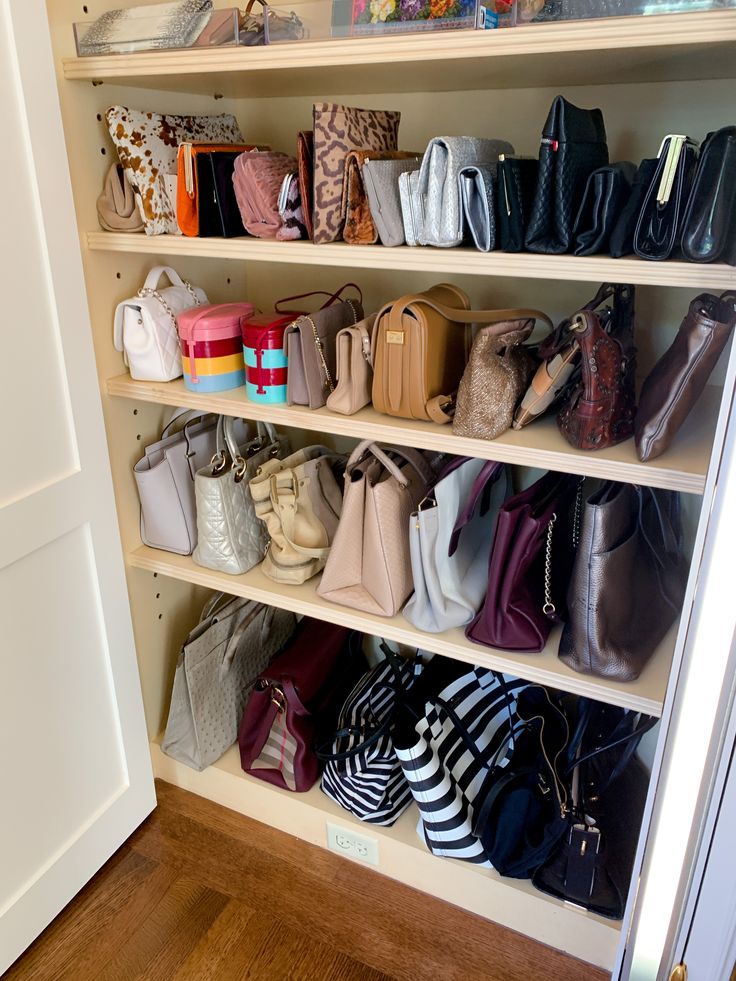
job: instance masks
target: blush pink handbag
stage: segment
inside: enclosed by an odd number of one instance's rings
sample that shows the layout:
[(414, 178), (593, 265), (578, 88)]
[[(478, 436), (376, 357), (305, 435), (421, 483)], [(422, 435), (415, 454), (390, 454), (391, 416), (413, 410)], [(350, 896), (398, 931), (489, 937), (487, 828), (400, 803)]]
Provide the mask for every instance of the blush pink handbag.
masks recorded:
[(233, 185), (243, 224), (248, 233), (257, 237), (278, 238), (283, 224), (279, 209), (279, 202), (282, 186), (287, 175), (297, 173), (297, 162), (295, 158), (284, 153), (251, 151), (242, 153), (236, 158), (233, 175)]

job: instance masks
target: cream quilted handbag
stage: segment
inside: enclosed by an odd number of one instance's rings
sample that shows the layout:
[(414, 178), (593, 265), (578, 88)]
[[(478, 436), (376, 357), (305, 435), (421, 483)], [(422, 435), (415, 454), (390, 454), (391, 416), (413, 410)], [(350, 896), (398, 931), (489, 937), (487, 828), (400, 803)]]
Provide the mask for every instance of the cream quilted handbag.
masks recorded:
[[(182, 280), (172, 267), (156, 266), (151, 269), (137, 295), (117, 305), (114, 322), (114, 347), (124, 353), (124, 359), (133, 379), (149, 381), (170, 381), (182, 376), (182, 363), (176, 317), (185, 310), (209, 302), (205, 292)], [(164, 274), (172, 285), (159, 290), (159, 282)]]
[(344, 458), (319, 445), (305, 448), (282, 460), (272, 458), (263, 464), (250, 484), (256, 514), (266, 525), (270, 538), (261, 569), (273, 581), (298, 584), (307, 581), (324, 567), (338, 525), (342, 504), (342, 495), (331, 466), (337, 461), (344, 462)]
[(195, 491), (198, 541), (192, 557), (196, 563), (207, 568), (233, 575), (244, 574), (262, 560), (267, 542), (266, 530), (256, 514), (249, 487), (250, 481), (260, 467), (272, 458), (284, 455), (289, 450), (287, 438), (277, 435), (271, 425), (258, 422), (258, 438), (239, 448), (235, 436), (235, 419), (220, 417), (218, 422), (217, 451), (210, 465), (198, 471), (195, 478)]
[(365, 612), (387, 616), (395, 615), (413, 590), (409, 537), (409, 518), (425, 496), (434, 475), (421, 453), (413, 449), (391, 446), (380, 447), (370, 441), (363, 441), (356, 447), (348, 461), (341, 519), (330, 555), (317, 591), (325, 599)]

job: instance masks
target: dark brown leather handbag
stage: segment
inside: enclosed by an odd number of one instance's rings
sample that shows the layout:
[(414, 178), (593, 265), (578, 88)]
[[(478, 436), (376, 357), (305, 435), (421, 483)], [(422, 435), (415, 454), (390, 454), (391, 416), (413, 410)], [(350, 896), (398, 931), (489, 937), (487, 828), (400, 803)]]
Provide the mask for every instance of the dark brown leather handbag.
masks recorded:
[(633, 436), (636, 407), (635, 386), (636, 352), (633, 335), (634, 321), (633, 291), (629, 291), (629, 301), (621, 304), (608, 324), (592, 311), (584, 309), (574, 316), (569, 331), (577, 339), (581, 352), (581, 380), (558, 415), (558, 427), (569, 443), (582, 450), (596, 450), (615, 445)]
[(708, 379), (736, 324), (736, 291), (729, 291), (718, 297), (711, 294), (701, 294), (693, 300), (672, 344), (647, 377), (642, 388), (638, 410), (635, 421), (635, 436), (637, 453), (640, 460), (645, 461), (656, 458), (667, 449), (704, 389)]
[(567, 596), (568, 620), (563, 629), (559, 650), (560, 659), (576, 671), (621, 681), (636, 679), (678, 615), (684, 598), (688, 564), (683, 550), (679, 495), (675, 492), (607, 481), (584, 505), (578, 546)]

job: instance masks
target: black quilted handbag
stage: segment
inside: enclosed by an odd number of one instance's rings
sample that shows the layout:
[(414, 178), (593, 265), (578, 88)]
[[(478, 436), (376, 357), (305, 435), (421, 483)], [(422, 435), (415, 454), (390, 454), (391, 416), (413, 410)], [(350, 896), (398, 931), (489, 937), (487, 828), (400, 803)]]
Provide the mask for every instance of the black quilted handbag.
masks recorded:
[(600, 109), (582, 109), (575, 106), (561, 96), (557, 96), (554, 100), (545, 124), (541, 141), (537, 187), (525, 239), (525, 247), (532, 252), (554, 254), (566, 253), (572, 248), (574, 223), (582, 202), (588, 178), (593, 171), (608, 164), (609, 160), (604, 121)]

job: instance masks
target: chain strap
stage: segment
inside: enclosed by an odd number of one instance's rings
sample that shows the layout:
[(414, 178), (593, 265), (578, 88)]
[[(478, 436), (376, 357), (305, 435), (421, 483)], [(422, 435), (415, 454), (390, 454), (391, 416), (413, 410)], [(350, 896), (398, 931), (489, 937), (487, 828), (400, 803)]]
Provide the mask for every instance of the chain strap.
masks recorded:
[(583, 495), (583, 485), (585, 478), (583, 476), (578, 485), (574, 507), (573, 521), (572, 540), (573, 546), (576, 550), (579, 544), (582, 513)]
[(551, 618), (556, 614), (556, 607), (552, 601), (551, 588), (552, 540), (553, 542), (553, 528), (558, 516), (554, 512), (549, 521), (547, 531), (545, 557), (544, 586), (544, 596), (545, 600), (542, 610), (545, 615)]
[[(328, 388), (331, 393), (335, 391), (334, 384), (325, 357), (322, 342), (318, 334), (317, 328), (315, 323), (311, 316), (304, 316), (312, 328), (316, 350), (321, 363), (325, 378), (324, 389)], [(356, 307), (356, 301), (349, 299), (345, 301), (350, 307), (353, 317), (353, 325), (358, 324), (358, 317)]]
[[(157, 299), (171, 319), (173, 325), (176, 327), (176, 316), (175, 314), (160, 291), (156, 289), (148, 287), (141, 287), (137, 294), (139, 298), (143, 298), (151, 296)], [(199, 306), (201, 302), (194, 289), (189, 282), (183, 281), (184, 286), (192, 297), (195, 306)]]

